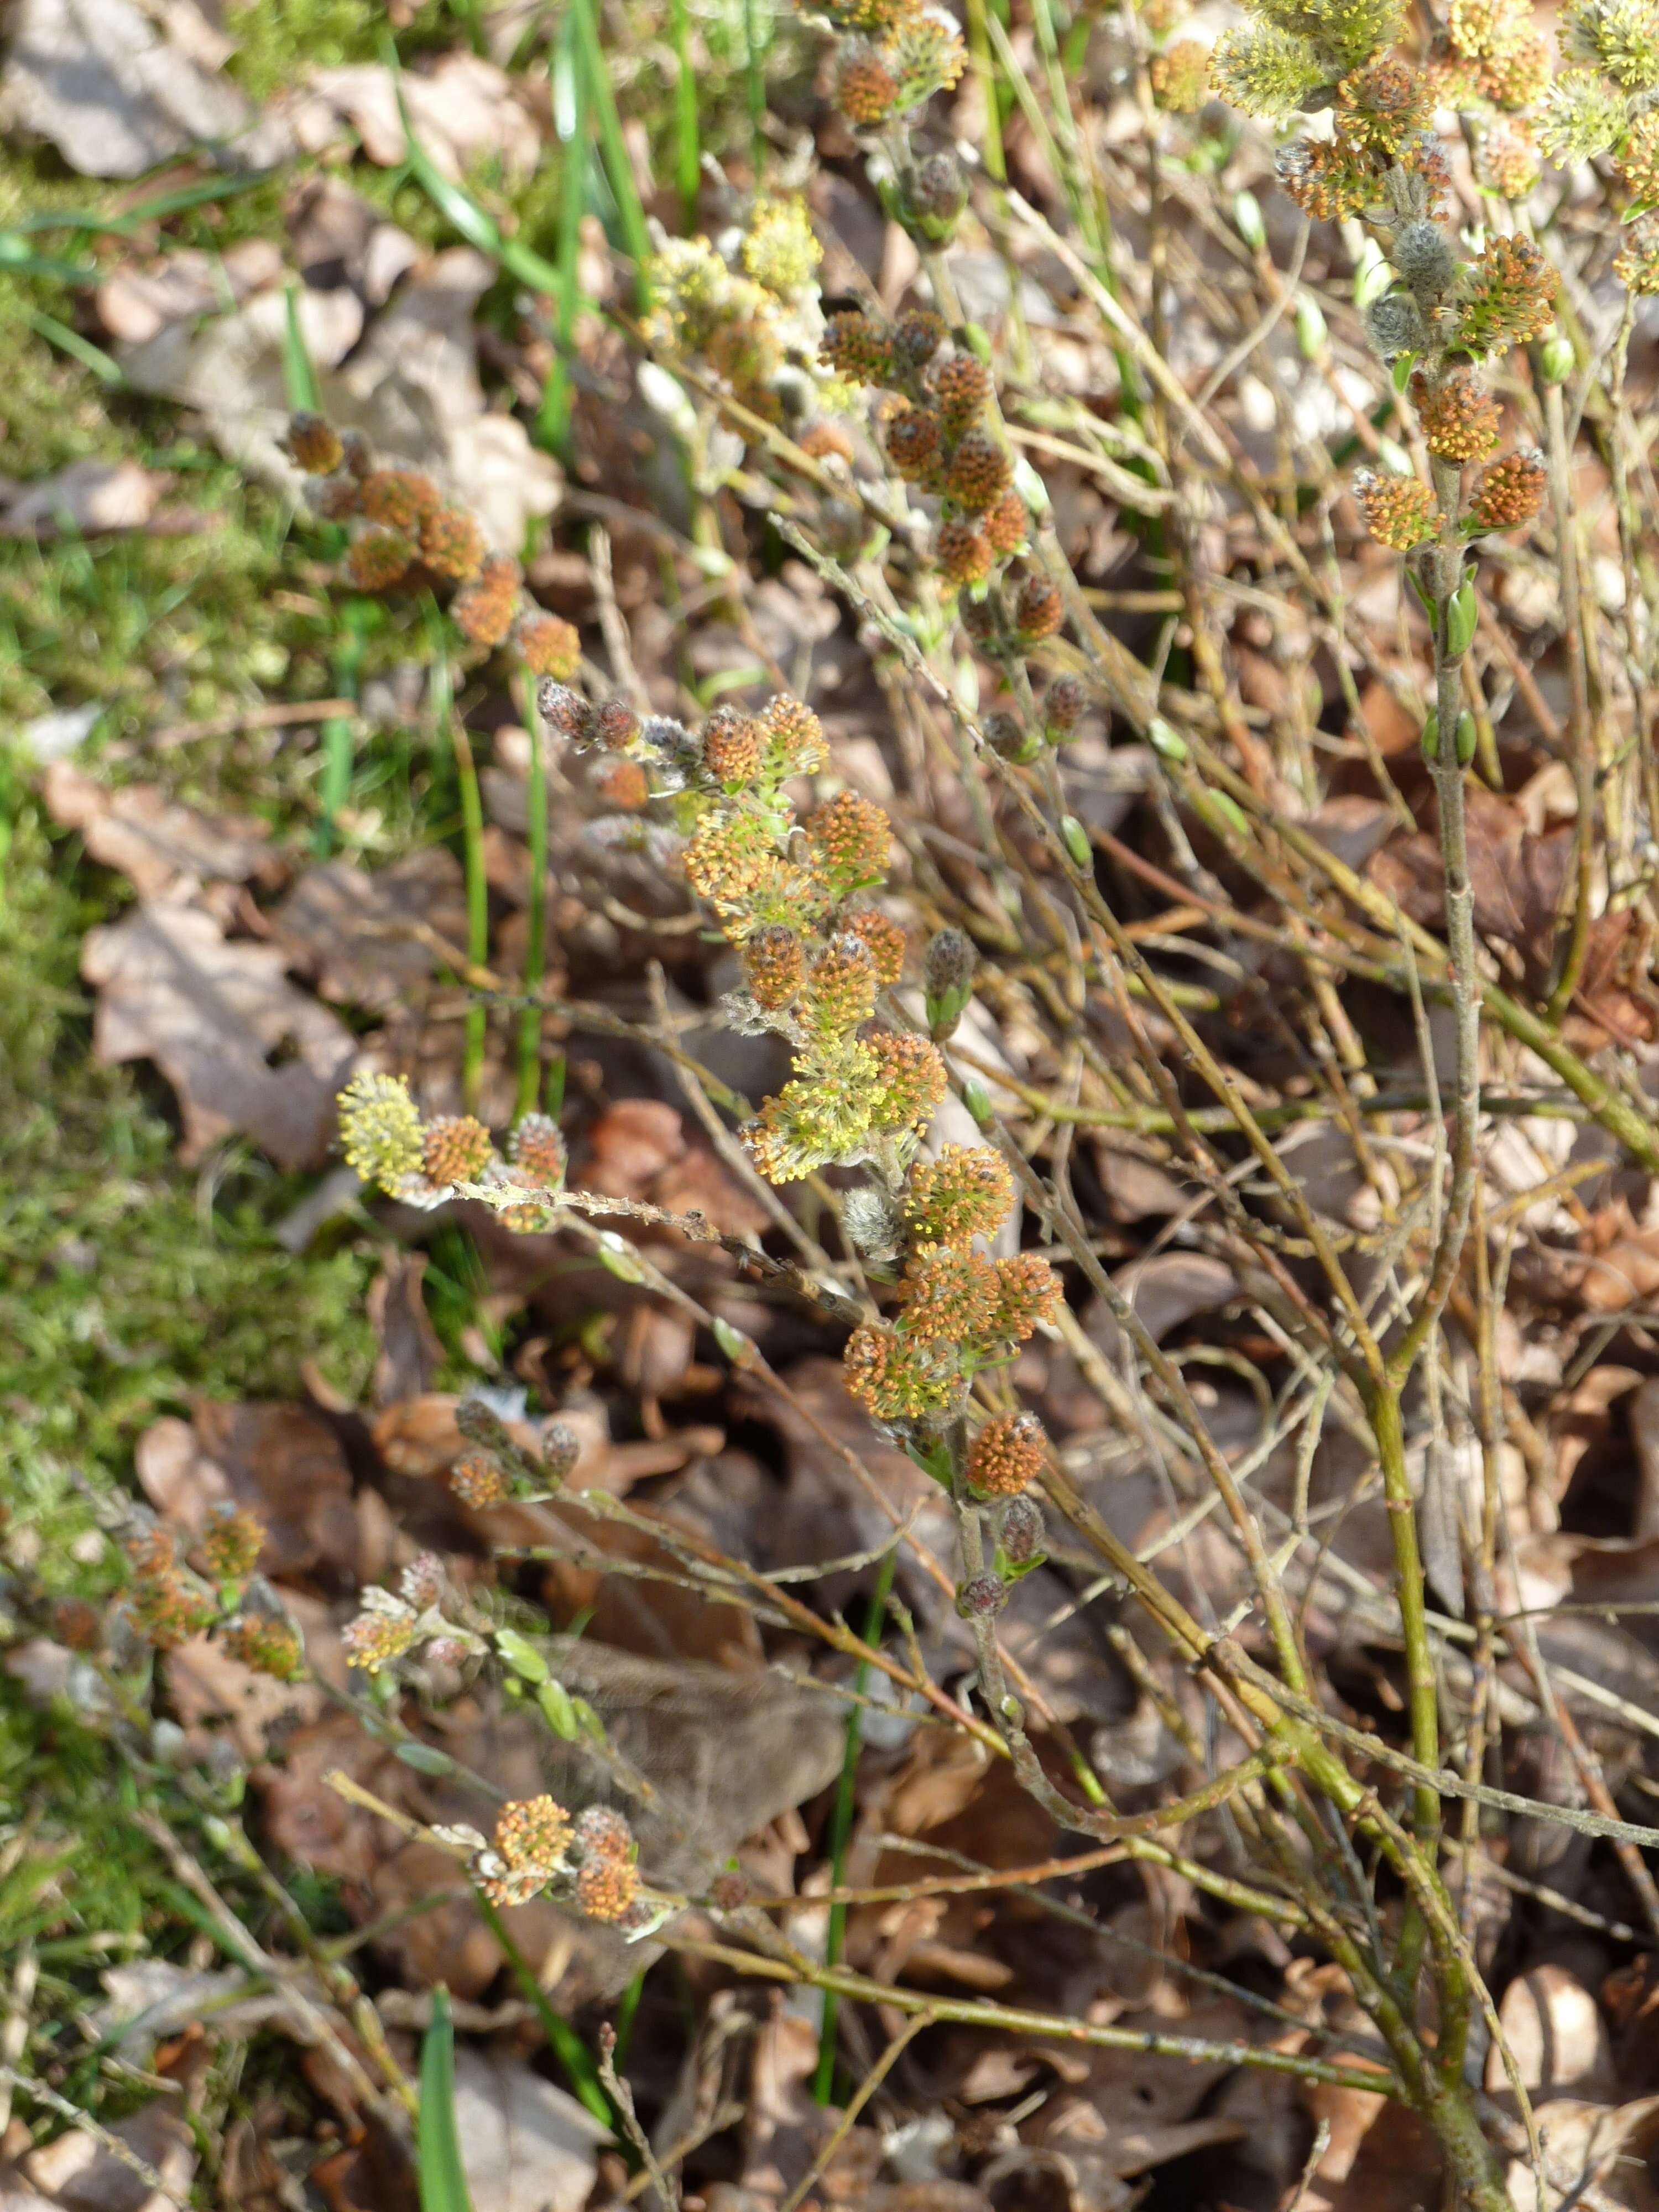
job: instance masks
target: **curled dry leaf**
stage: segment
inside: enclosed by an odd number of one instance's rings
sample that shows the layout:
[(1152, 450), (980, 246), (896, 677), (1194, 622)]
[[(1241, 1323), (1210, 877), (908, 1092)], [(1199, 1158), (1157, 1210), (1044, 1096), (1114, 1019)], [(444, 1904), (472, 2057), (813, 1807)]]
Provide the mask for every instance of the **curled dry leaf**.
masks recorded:
[(610, 2131), (571, 2096), (505, 2051), (461, 2048), (455, 2057), (455, 2116), (462, 2161), (473, 2212), (583, 2212), (596, 2178), (598, 2147), (610, 2140)]
[(111, 790), (64, 761), (52, 763), (43, 781), (43, 795), (55, 822), (80, 830), (91, 858), (125, 875), (143, 900), (179, 899), (208, 878), (268, 884), (282, 878), (286, 863), (270, 847), (269, 830), (253, 817), (208, 816), (186, 805), (167, 799), (157, 786), (139, 784)]
[(331, 1428), (303, 1407), (276, 1403), (230, 1404), (203, 1401), (189, 1422), (167, 1416), (147, 1429), (136, 1449), (136, 1468), (145, 1494), (159, 1513), (197, 1535), (202, 1531), (211, 1507), (224, 1501), (254, 1510), (266, 1527), (266, 1541), (258, 1563), (262, 1571), (273, 1577), (351, 1560), (356, 1554), (356, 1528), (347, 1461)]
[(465, 940), (465, 913), (460, 862), (444, 847), (434, 844), (421, 848), (373, 874), (344, 860), (330, 861), (301, 873), (272, 915), (273, 935), (295, 971), (313, 979), (321, 997), (380, 1012), (405, 1002), (433, 973), (437, 956), (410, 931), (420, 923), (451, 944)]
[(9, 499), (0, 495), (0, 535), (14, 537), (94, 536), (107, 532), (145, 528), (151, 521), (169, 479), (129, 458), (113, 461), (88, 459), (74, 463), (46, 477), (14, 488)]
[(80, 174), (133, 178), (198, 143), (233, 140), (252, 123), (252, 112), (241, 90), (219, 72), (234, 48), (191, 0), (169, 0), (167, 8), (143, 9), (132, 0), (21, 0), (9, 22), (9, 52), (0, 85), (0, 125), (46, 137)]
[[(1546, 2097), (1571, 2096), (1595, 2102), (1612, 2097), (1615, 2074), (1609, 2037), (1595, 1996), (1568, 1967), (1545, 1962), (1511, 1979), (1498, 2006), (1499, 2022), (1522, 2083), (1532, 2095)], [(1494, 2096), (1510, 2095), (1508, 2075), (1495, 2045), (1487, 2057), (1486, 2088)]]
[[(428, 75), (410, 70), (401, 76), (401, 88), (413, 132), (439, 169), (457, 183), (483, 155), (495, 156), (511, 178), (525, 177), (534, 168), (540, 154), (540, 137), (530, 113), (505, 71), (480, 56), (459, 51), (441, 56)], [(341, 142), (346, 125), (357, 133), (367, 158), (381, 167), (396, 167), (405, 161), (406, 138), (398, 105), (398, 87), (386, 65), (366, 64), (316, 69), (288, 107), (288, 119), (305, 151), (320, 155)]]

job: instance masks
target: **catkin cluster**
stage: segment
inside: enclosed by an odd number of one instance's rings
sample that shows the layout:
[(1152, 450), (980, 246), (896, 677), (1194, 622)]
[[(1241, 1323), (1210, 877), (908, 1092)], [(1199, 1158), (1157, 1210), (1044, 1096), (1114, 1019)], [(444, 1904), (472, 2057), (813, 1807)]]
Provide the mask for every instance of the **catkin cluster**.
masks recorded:
[(505, 1224), (520, 1234), (544, 1230), (554, 1218), (546, 1194), (557, 1188), (566, 1171), (566, 1149), (556, 1121), (538, 1111), (523, 1115), (508, 1136), (504, 1156), (497, 1152), (488, 1127), (470, 1115), (423, 1117), (403, 1076), (365, 1071), (354, 1077), (337, 1097), (338, 1123), (343, 1156), (363, 1182), (407, 1205), (427, 1211), (449, 1201), (459, 1186), (483, 1185)]
[(580, 638), (574, 626), (526, 599), (518, 561), (489, 550), (480, 523), (466, 507), (445, 499), (429, 476), (411, 469), (376, 465), (367, 442), (356, 431), (339, 431), (319, 415), (301, 412), (291, 416), (285, 441), (289, 455), (309, 479), (310, 504), (321, 518), (346, 525), (354, 532), (342, 562), (344, 580), (367, 594), (428, 588), (447, 595), (448, 614), (470, 645), (485, 653), (511, 642), (519, 657), (535, 676), (569, 678), (580, 665)]
[(256, 1571), (267, 1533), (258, 1516), (246, 1510), (222, 1504), (212, 1509), (195, 1548), (199, 1567), (186, 1560), (176, 1534), (156, 1522), (134, 1534), (126, 1546), (129, 1578), (122, 1606), (126, 1623), (140, 1641), (167, 1652), (209, 1632), (222, 1652), (253, 1671), (288, 1682), (304, 1672), (302, 1640), (271, 1587)]

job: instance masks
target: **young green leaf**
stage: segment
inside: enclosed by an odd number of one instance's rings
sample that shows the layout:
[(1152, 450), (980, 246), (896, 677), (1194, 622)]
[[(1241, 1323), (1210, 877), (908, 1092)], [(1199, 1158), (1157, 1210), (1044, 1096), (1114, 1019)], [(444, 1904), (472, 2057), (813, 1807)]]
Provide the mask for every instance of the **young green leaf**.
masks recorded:
[(421, 2212), (472, 2212), (461, 2158), (455, 2107), (453, 2027), (447, 1989), (440, 1983), (432, 1992), (431, 2021), (422, 2045), (416, 2135), (417, 2173)]

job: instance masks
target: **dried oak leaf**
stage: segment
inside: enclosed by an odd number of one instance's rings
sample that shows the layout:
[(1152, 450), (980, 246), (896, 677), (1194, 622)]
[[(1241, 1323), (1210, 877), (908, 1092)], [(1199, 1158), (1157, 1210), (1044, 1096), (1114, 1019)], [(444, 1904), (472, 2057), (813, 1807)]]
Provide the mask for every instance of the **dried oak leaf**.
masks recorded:
[(271, 884), (284, 873), (284, 861), (271, 849), (267, 826), (250, 816), (206, 816), (191, 806), (168, 799), (155, 785), (137, 784), (112, 791), (64, 759), (49, 765), (43, 781), (43, 796), (55, 822), (81, 830), (87, 852), (94, 860), (126, 876), (143, 900), (176, 899), (205, 879)]
[(204, 1400), (197, 1405), (191, 1422), (167, 1416), (154, 1423), (138, 1441), (134, 1460), (140, 1483), (155, 1510), (195, 1534), (203, 1529), (211, 1506), (224, 1501), (252, 1510), (265, 1524), (266, 1541), (259, 1561), (261, 1571), (274, 1577), (355, 1559), (358, 1535), (347, 1462), (331, 1429), (303, 1407), (278, 1403), (232, 1404)]
[(465, 940), (465, 915), (462, 872), (459, 861), (443, 847), (428, 845), (373, 874), (343, 861), (329, 862), (305, 872), (272, 915), (273, 933), (295, 969), (313, 979), (322, 997), (379, 1012), (392, 1008), (433, 972), (436, 956), (410, 930), (418, 922), (453, 944)]
[(9, 23), (9, 58), (0, 87), (0, 125), (30, 131), (52, 141), (73, 169), (86, 176), (135, 177), (198, 142), (230, 139), (248, 128), (252, 113), (242, 92), (220, 72), (234, 47), (191, 0), (168, 0), (166, 7), (145, 8), (131, 0), (22, 0)]
[(496, 2048), (483, 2052), (470, 2047), (456, 2052), (454, 2116), (472, 2212), (582, 2212), (596, 2176), (598, 2147), (610, 2140), (610, 2130), (568, 2094), (534, 2072), (526, 2060)]
[[(1547, 985), (1553, 953), (1558, 911), (1573, 864), (1574, 831), (1566, 824), (1538, 836), (1528, 830), (1522, 810), (1511, 800), (1471, 784), (1466, 796), (1469, 876), (1474, 894), (1475, 928), (1486, 939), (1511, 946), (1520, 957), (1528, 988), (1537, 990)], [(1407, 916), (1431, 928), (1443, 924), (1443, 869), (1437, 835), (1421, 833), (1387, 846), (1372, 859), (1368, 872), (1372, 882), (1394, 896)]]
[(177, 1092), (184, 1127), (183, 1157), (198, 1159), (215, 1141), (234, 1132), (247, 1134), (284, 1169), (320, 1166), (332, 1140), (335, 1097), (357, 1055), (355, 1040), (335, 1016), (287, 980), (283, 954), (272, 947), (226, 939), (212, 917), (194, 908), (143, 904), (115, 925), (94, 928), (82, 946), (82, 976), (99, 992), (94, 1028), (94, 1053), (106, 1064), (150, 1058)]
[(82, 460), (15, 489), (9, 501), (0, 501), (0, 536), (53, 538), (64, 530), (82, 537), (147, 526), (170, 479), (127, 458), (118, 461)]

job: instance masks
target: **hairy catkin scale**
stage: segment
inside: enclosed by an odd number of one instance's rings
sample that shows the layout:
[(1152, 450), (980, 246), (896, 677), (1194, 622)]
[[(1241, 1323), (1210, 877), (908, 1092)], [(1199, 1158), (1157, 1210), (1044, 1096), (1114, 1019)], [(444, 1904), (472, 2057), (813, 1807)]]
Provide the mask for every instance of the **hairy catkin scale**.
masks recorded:
[(637, 811), (647, 805), (651, 796), (649, 781), (644, 768), (637, 762), (624, 757), (602, 761), (591, 770), (591, 781), (595, 793), (612, 806), (623, 811)]
[(337, 1097), (337, 1105), (343, 1152), (346, 1162), (363, 1182), (374, 1183), (390, 1194), (404, 1176), (422, 1170), (423, 1122), (404, 1078), (366, 1073), (355, 1076)]
[(939, 421), (930, 410), (906, 406), (891, 417), (884, 429), (885, 451), (896, 471), (902, 480), (921, 485), (933, 485), (941, 474), (941, 435)]
[(514, 1868), (541, 1868), (551, 1872), (559, 1865), (568, 1850), (573, 1831), (569, 1814), (550, 1796), (543, 1795), (533, 1798), (507, 1802), (497, 1817), (494, 1839), (495, 1849)]
[(1018, 490), (1010, 487), (981, 519), (981, 526), (985, 539), (995, 556), (1005, 557), (1013, 555), (1029, 540), (1030, 520), (1025, 503)]
[(308, 475), (324, 477), (340, 467), (345, 451), (338, 434), (326, 420), (315, 413), (301, 410), (291, 416), (283, 443), (296, 465)]
[(373, 1674), (402, 1657), (412, 1648), (416, 1640), (416, 1621), (411, 1614), (365, 1611), (346, 1625), (341, 1632), (341, 1641), (351, 1665)]
[(1504, 457), (1484, 471), (1468, 508), (1468, 520), (1479, 529), (1501, 531), (1519, 527), (1533, 520), (1542, 507), (1547, 471), (1543, 455), (1536, 449), (1522, 449)]
[(1613, 166), (1636, 200), (1659, 199), (1659, 107), (1639, 116), (1627, 129), (1613, 157)]
[(936, 1047), (912, 1033), (880, 1030), (869, 1040), (878, 1072), (879, 1092), (874, 1112), (878, 1127), (888, 1129), (920, 1128), (929, 1120), (949, 1088), (946, 1066)]
[(955, 1346), (987, 1336), (999, 1308), (1000, 1286), (996, 1267), (990, 1261), (969, 1250), (944, 1245), (916, 1255), (908, 1262), (897, 1288), (903, 1334), (916, 1340)]
[(1455, 374), (1433, 389), (1419, 372), (1411, 379), (1411, 393), (1429, 450), (1439, 459), (1459, 464), (1484, 456), (1497, 445), (1501, 422), (1498, 407), (1476, 377), (1467, 373)]
[(1062, 1287), (1049, 1262), (1036, 1255), (1023, 1254), (995, 1262), (1000, 1286), (1000, 1301), (994, 1325), (997, 1337), (1024, 1341), (1040, 1322), (1051, 1320), (1062, 1301)]
[(924, 980), (927, 996), (944, 1000), (970, 988), (977, 967), (978, 954), (971, 940), (959, 929), (948, 924), (930, 937), (924, 957)]
[(416, 538), (427, 520), (438, 510), (441, 503), (438, 489), (430, 478), (416, 471), (376, 469), (362, 480), (360, 495), (361, 512), (370, 521)]
[(1007, 1602), (1007, 1590), (1000, 1577), (994, 1574), (983, 1574), (967, 1580), (958, 1587), (956, 1601), (957, 1612), (964, 1619), (991, 1619), (1001, 1611)]
[(519, 623), (515, 647), (528, 670), (534, 676), (567, 682), (579, 672), (580, 655), (580, 635), (573, 624), (546, 611), (536, 610), (525, 614)]
[(728, 788), (736, 789), (751, 781), (759, 770), (764, 749), (764, 735), (757, 721), (730, 705), (717, 708), (704, 725), (700, 738), (704, 765), (717, 781)]
[(1474, 162), (1476, 182), (1483, 188), (1517, 202), (1528, 197), (1538, 183), (1541, 171), (1542, 154), (1528, 127), (1511, 118), (1499, 115), (1492, 118), (1480, 138)]
[(983, 1424), (970, 1443), (964, 1472), (968, 1486), (981, 1495), (1012, 1498), (1024, 1492), (1042, 1472), (1047, 1453), (1047, 1436), (1039, 1416), (1027, 1411), (997, 1416)]
[(623, 752), (639, 738), (641, 726), (639, 717), (626, 702), (614, 697), (603, 702), (594, 711), (593, 734), (599, 745), (609, 751)]
[(1486, 352), (1507, 343), (1523, 343), (1543, 334), (1553, 319), (1558, 288), (1557, 276), (1533, 240), (1516, 234), (1489, 238), (1466, 273), (1464, 296), (1456, 342), (1474, 352)]
[(580, 746), (589, 744), (593, 739), (595, 716), (592, 702), (563, 682), (544, 678), (537, 689), (537, 708), (552, 735)]
[(809, 817), (805, 826), (826, 877), (839, 889), (848, 890), (879, 879), (884, 874), (891, 835), (890, 818), (881, 808), (854, 792), (843, 792)]
[(568, 1162), (567, 1146), (558, 1123), (549, 1115), (535, 1111), (525, 1114), (513, 1131), (507, 1144), (507, 1159), (534, 1183), (550, 1188), (557, 1186), (563, 1179)]
[(449, 1478), (451, 1489), (463, 1504), (477, 1510), (500, 1503), (509, 1493), (506, 1476), (494, 1461), (479, 1452), (466, 1453), (453, 1465)]
[(1354, 494), (1370, 534), (1382, 544), (1401, 552), (1408, 551), (1434, 534), (1436, 513), (1434, 495), (1430, 487), (1416, 478), (1401, 476), (1381, 476), (1362, 470), (1353, 478)]
[(374, 592), (385, 590), (399, 581), (408, 571), (415, 556), (415, 547), (399, 532), (388, 528), (373, 527), (354, 540), (345, 554), (344, 567), (349, 580), (360, 592)]
[(940, 523), (933, 549), (938, 566), (947, 580), (958, 586), (969, 586), (982, 581), (990, 572), (994, 557), (992, 546), (983, 529), (969, 516), (953, 516)]
[(1022, 1565), (1037, 1558), (1044, 1550), (1048, 1536), (1042, 1510), (1031, 1498), (1024, 1495), (1009, 1500), (1003, 1512), (1000, 1538), (1004, 1553), (1011, 1565)]
[(993, 507), (1010, 486), (1013, 465), (1006, 450), (989, 430), (977, 425), (964, 432), (951, 456), (945, 477), (945, 488), (951, 497), (971, 513), (981, 514)]
[(911, 210), (929, 237), (940, 242), (947, 239), (967, 204), (969, 182), (963, 165), (953, 153), (942, 151), (932, 154), (906, 176), (906, 198)]
[(1635, 295), (1650, 296), (1659, 295), (1659, 218), (1649, 214), (1626, 229), (1624, 248), (1613, 262), (1613, 272), (1616, 279)]
[(848, 916), (844, 927), (864, 944), (873, 963), (879, 987), (885, 988), (895, 987), (902, 978), (907, 940), (902, 926), (874, 908), (866, 908)]
[(1409, 137), (1427, 124), (1432, 112), (1428, 87), (1420, 74), (1408, 64), (1393, 56), (1345, 76), (1338, 86), (1335, 127), (1338, 138), (1356, 150), (1369, 153), (1383, 161), (1391, 160)]
[(757, 1004), (773, 1012), (787, 1006), (799, 994), (805, 973), (805, 961), (801, 942), (796, 933), (783, 924), (767, 924), (753, 932), (742, 948), (745, 984)]
[(1389, 256), (1395, 268), (1424, 307), (1431, 306), (1450, 289), (1455, 278), (1456, 265), (1449, 237), (1438, 223), (1418, 220), (1402, 225), (1396, 233)]
[(586, 1808), (579, 1815), (575, 1826), (576, 1840), (585, 1852), (602, 1859), (631, 1860), (635, 1842), (629, 1822), (622, 1814), (612, 1807), (596, 1805)]
[(475, 644), (491, 649), (503, 641), (511, 631), (517, 608), (520, 573), (516, 560), (497, 555), (486, 559), (476, 577), (456, 594), (449, 611), (459, 629)]
[(422, 1163), (424, 1173), (433, 1183), (444, 1187), (480, 1179), (490, 1159), (491, 1146), (489, 1130), (471, 1115), (437, 1117), (426, 1126)]
[(1194, 113), (1203, 105), (1208, 88), (1210, 51), (1201, 41), (1182, 39), (1152, 57), (1149, 64), (1149, 78), (1155, 104), (1164, 112), (1182, 114)]
[(786, 694), (776, 695), (766, 703), (758, 719), (766, 739), (764, 764), (769, 774), (784, 776), (817, 774), (829, 764), (829, 749), (819, 718), (808, 706)]
[(1211, 80), (1218, 97), (1248, 114), (1267, 120), (1281, 120), (1302, 106), (1308, 94), (1329, 74), (1311, 41), (1271, 24), (1233, 27), (1225, 32), (1211, 53)]
[(878, 1419), (888, 1420), (915, 1419), (941, 1412), (951, 1404), (959, 1390), (959, 1372), (933, 1345), (902, 1336), (884, 1325), (854, 1329), (843, 1352), (843, 1383), (848, 1393)]
[(224, 1504), (212, 1509), (202, 1537), (202, 1553), (209, 1571), (218, 1580), (241, 1581), (254, 1570), (264, 1547), (266, 1533), (264, 1523), (252, 1511)]
[(867, 46), (853, 46), (850, 41), (840, 61), (836, 81), (836, 104), (848, 122), (859, 129), (876, 129), (891, 114), (899, 95), (899, 83), (876, 49)]
[(596, 1856), (585, 1862), (575, 1876), (575, 1902), (591, 1919), (613, 1924), (626, 1919), (637, 1899), (639, 1885), (637, 1872), (631, 1863), (611, 1856)]
[(858, 1028), (872, 1015), (879, 986), (872, 957), (861, 939), (845, 932), (823, 950), (808, 967), (803, 988), (800, 1018), (805, 1027), (817, 1036), (836, 1039)]
[(1336, 143), (1296, 140), (1279, 150), (1274, 166), (1285, 194), (1309, 216), (1318, 221), (1342, 221), (1370, 204), (1376, 195), (1376, 182), (1368, 165)]
[(969, 353), (955, 352), (937, 368), (930, 380), (934, 403), (947, 432), (954, 438), (975, 423), (988, 401), (992, 388), (991, 373), (986, 364)]
[(172, 1650), (204, 1632), (211, 1621), (216, 1609), (205, 1593), (187, 1576), (179, 1559), (176, 1540), (171, 1532), (157, 1526), (132, 1539), (126, 1547), (131, 1577), (126, 1595), (127, 1610), (137, 1635), (157, 1650)]
[(1365, 314), (1367, 335), (1378, 356), (1385, 362), (1420, 350), (1425, 339), (1423, 317), (1416, 300), (1410, 292), (1390, 292), (1370, 303)]
[(1045, 723), (1051, 735), (1063, 738), (1075, 731), (1085, 714), (1089, 703), (1086, 686), (1076, 677), (1062, 676), (1051, 681), (1042, 696), (1042, 705)]
[(927, 368), (947, 333), (944, 319), (930, 309), (910, 309), (898, 318), (893, 330), (893, 347), (896, 363), (914, 374)]
[(884, 384), (890, 381), (895, 368), (896, 356), (892, 333), (859, 310), (837, 312), (828, 319), (819, 346), (819, 359), (837, 374), (854, 383)]
[(1063, 625), (1065, 609), (1060, 587), (1047, 576), (1030, 576), (1021, 586), (1015, 603), (1014, 619), (1016, 630), (1023, 641), (1032, 644), (1054, 635)]
[(1000, 1155), (993, 1147), (945, 1146), (935, 1161), (916, 1163), (905, 1198), (905, 1216), (915, 1243), (921, 1247), (961, 1243), (977, 1235), (991, 1236), (1006, 1218), (1014, 1200), (1012, 1176)]
[(544, 1470), (550, 1480), (556, 1484), (565, 1480), (575, 1468), (580, 1455), (580, 1441), (575, 1431), (568, 1423), (556, 1419), (545, 1425), (541, 1436), (541, 1455)]
[(228, 1656), (252, 1671), (283, 1682), (294, 1680), (303, 1670), (303, 1644), (293, 1624), (283, 1616), (256, 1613), (241, 1616), (226, 1626), (218, 1640)]
[(485, 544), (480, 526), (471, 515), (459, 507), (440, 507), (422, 523), (420, 538), (422, 560), (436, 573), (458, 582), (465, 582), (477, 572), (484, 556)]

